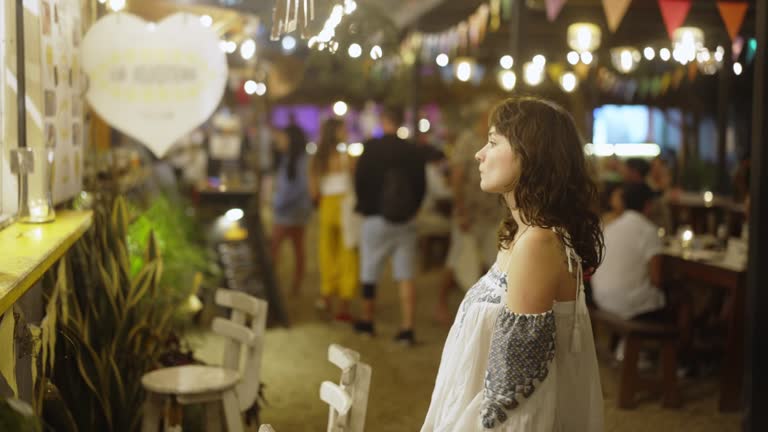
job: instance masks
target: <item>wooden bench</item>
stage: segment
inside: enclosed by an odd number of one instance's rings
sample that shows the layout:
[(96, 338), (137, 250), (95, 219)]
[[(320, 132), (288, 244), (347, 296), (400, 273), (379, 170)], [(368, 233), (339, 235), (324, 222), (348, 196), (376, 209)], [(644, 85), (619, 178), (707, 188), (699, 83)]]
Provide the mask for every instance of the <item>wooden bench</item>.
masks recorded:
[[(590, 315), (594, 329), (598, 324), (608, 329), (611, 335), (618, 335), (624, 338), (625, 342), (624, 358), (622, 364), (619, 382), (618, 401), (618, 407), (624, 409), (634, 408), (636, 404), (635, 396), (638, 391), (648, 391), (654, 393), (663, 393), (662, 405), (667, 408), (678, 408), (682, 403), (677, 381), (677, 352), (679, 337), (679, 331), (676, 325), (624, 319), (612, 313), (594, 308), (590, 308)], [(660, 365), (657, 378), (641, 377), (638, 370), (638, 358), (641, 347), (646, 345), (650, 342), (660, 347)]]

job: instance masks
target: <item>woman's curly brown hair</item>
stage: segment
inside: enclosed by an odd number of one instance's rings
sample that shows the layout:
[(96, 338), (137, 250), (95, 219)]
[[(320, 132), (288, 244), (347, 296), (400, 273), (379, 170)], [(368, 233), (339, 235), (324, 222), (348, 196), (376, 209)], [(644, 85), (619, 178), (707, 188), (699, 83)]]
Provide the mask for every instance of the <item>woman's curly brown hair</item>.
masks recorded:
[[(604, 245), (600, 221), (597, 211), (598, 191), (596, 184), (590, 173), (583, 150), (583, 144), (571, 115), (558, 105), (548, 101), (532, 97), (512, 97), (498, 104), (491, 113), (490, 124), (497, 132), (507, 138), (513, 150), (520, 158), (521, 174), (512, 188), (516, 205), (519, 210), (521, 219), (527, 224), (549, 229), (554, 227), (564, 243), (574, 249), (581, 259), (584, 269), (596, 269), (602, 260)], [(519, 227), (509, 212), (499, 229), (499, 248), (507, 248), (514, 238)]]

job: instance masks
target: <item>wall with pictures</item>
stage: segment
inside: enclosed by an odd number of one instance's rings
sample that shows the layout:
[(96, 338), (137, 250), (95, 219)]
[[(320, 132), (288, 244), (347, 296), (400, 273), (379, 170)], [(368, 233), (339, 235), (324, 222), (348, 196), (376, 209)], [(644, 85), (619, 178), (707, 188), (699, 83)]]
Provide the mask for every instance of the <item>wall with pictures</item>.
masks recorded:
[(54, 202), (60, 202), (71, 198), (81, 190), (82, 182), (82, 153), (84, 136), (83, 79), (80, 64), (80, 45), (82, 38), (81, 2), (69, 0), (39, 0), (40, 10), (40, 39), (41, 65), (40, 69), (43, 98), (44, 145), (55, 145), (55, 167), (53, 194)]
[[(84, 136), (83, 79), (80, 66), (79, 48), (82, 37), (81, 7), (88, 4), (87, 0), (25, 0), (23, 4), (24, 40), (26, 131), (26, 146), (38, 148), (48, 145), (54, 148), (53, 198), (55, 203), (60, 203), (75, 196), (82, 188), (82, 152)], [(17, 181), (10, 171), (9, 150), (18, 146), (16, 31), (16, 1), (3, 1), (0, 5), (0, 88), (0, 224), (5, 217), (15, 214), (17, 207)], [(31, 189), (42, 188), (42, 177), (31, 175), (29, 180)]]

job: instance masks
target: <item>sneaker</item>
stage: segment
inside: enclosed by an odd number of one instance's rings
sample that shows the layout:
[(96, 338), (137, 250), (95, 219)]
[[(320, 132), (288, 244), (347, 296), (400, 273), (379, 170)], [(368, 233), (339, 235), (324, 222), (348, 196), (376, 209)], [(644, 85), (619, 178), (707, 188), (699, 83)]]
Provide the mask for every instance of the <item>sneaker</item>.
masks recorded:
[(358, 321), (354, 323), (354, 328), (355, 332), (365, 335), (371, 336), (371, 337), (375, 335), (374, 326), (372, 322), (368, 321)]
[(402, 330), (395, 336), (394, 341), (400, 344), (402, 344), (410, 347), (411, 346), (415, 345), (414, 331), (411, 329), (407, 330)]

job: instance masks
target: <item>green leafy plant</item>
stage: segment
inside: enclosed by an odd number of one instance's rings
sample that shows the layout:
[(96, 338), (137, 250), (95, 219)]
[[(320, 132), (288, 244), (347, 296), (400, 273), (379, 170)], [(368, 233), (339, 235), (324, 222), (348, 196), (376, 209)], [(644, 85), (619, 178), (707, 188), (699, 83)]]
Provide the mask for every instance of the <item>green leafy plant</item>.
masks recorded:
[(31, 407), (25, 402), (18, 399), (5, 399), (0, 401), (0, 431), (29, 432), (38, 432), (42, 431), (41, 423), (34, 413)]
[(141, 267), (131, 271), (131, 255), (127, 246), (128, 218), (124, 200), (118, 196), (110, 212), (96, 208), (93, 226), (60, 262), (58, 269), (57, 327), (59, 336), (52, 379), (81, 431), (130, 432), (139, 429), (141, 408), (145, 395), (140, 382), (143, 374), (159, 366), (159, 360), (165, 349), (165, 343), (174, 330), (171, 318), (180, 296), (171, 295), (171, 289), (161, 283), (164, 267), (158, 244), (152, 231), (148, 234)]
[[(153, 196), (147, 208), (143, 211), (137, 211), (138, 215), (127, 228), (127, 242), (130, 259), (131, 275), (135, 275), (145, 266), (145, 258), (141, 253), (147, 246), (152, 235), (163, 258), (163, 273), (159, 283), (169, 296), (168, 300), (174, 303), (186, 301), (199, 283), (195, 279), (195, 275), (199, 273), (204, 276), (203, 286), (216, 285), (211, 282), (219, 279), (219, 271), (215, 264), (216, 260), (205, 246), (201, 235), (202, 231), (195, 219), (186, 212), (188, 206), (179, 196), (174, 199), (164, 192)], [(189, 317), (178, 314), (173, 317), (176, 323), (186, 325)]]

